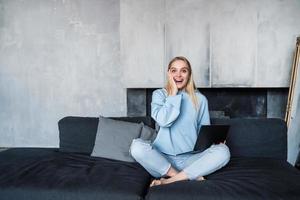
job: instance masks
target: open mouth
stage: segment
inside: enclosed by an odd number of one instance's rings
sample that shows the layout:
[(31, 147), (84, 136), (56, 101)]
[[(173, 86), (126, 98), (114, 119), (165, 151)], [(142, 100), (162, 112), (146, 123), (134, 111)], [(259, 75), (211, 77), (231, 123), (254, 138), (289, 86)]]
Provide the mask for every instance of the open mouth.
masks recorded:
[(183, 80), (174, 80), (176, 84), (182, 84), (183, 82)]

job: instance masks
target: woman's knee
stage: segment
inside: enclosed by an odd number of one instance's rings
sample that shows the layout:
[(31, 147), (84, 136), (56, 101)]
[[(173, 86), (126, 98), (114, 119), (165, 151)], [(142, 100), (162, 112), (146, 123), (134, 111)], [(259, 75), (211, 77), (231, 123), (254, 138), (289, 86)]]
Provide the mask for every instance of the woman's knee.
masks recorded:
[(213, 149), (214, 157), (218, 159), (220, 161), (221, 165), (225, 165), (229, 162), (230, 158), (230, 151), (226, 144), (220, 143), (222, 144), (215, 145)]
[(144, 157), (145, 156), (144, 154), (146, 150), (146, 149), (150, 147), (151, 149), (151, 144), (146, 141), (143, 140), (139, 138), (138, 139), (134, 139), (131, 144), (129, 151), (132, 157), (136, 160), (138, 160)]

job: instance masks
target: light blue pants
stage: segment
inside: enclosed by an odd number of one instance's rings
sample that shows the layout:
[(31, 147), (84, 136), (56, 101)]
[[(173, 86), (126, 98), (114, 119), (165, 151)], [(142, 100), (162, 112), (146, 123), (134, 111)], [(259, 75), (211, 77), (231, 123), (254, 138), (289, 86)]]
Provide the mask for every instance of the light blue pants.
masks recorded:
[(194, 180), (201, 176), (204, 176), (214, 172), (224, 166), (229, 162), (230, 158), (230, 153), (228, 148), (225, 144), (221, 144), (213, 145), (206, 150), (200, 153), (194, 154), (184, 154), (175, 156), (164, 154), (160, 152), (152, 146), (151, 142), (149, 141), (138, 138), (133, 140), (129, 151), (134, 159), (139, 163), (153, 176), (157, 178), (165, 176), (171, 166), (179, 171), (183, 170), (186, 174), (189, 180)]

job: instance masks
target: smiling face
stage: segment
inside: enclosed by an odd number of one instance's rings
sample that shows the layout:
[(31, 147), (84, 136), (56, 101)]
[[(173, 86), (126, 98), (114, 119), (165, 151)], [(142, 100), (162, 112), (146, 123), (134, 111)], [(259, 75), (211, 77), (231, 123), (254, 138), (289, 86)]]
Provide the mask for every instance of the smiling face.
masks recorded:
[(182, 60), (175, 60), (171, 65), (169, 69), (178, 89), (179, 90), (184, 89), (186, 86), (188, 82), (190, 74), (190, 71), (188, 66), (186, 62)]

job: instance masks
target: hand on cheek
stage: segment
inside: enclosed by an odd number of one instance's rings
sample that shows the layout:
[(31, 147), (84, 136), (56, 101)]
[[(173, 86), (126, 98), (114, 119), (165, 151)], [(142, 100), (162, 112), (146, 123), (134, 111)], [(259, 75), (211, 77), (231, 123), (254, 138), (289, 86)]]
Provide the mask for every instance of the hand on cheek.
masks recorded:
[(178, 91), (178, 89), (174, 79), (169, 69), (168, 74), (169, 81), (171, 84), (171, 95), (176, 95)]

